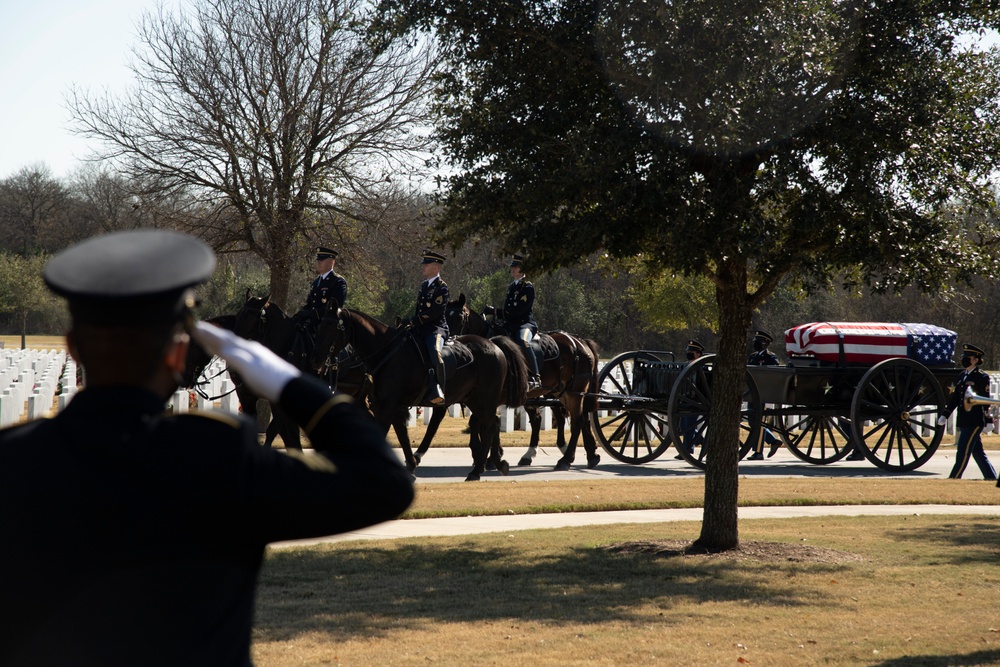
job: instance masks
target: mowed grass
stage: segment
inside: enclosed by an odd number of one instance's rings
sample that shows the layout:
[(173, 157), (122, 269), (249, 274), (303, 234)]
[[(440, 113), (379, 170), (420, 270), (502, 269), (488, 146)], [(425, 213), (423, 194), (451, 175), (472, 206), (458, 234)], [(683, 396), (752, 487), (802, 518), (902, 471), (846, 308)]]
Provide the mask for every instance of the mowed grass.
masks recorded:
[[(26, 338), (26, 348), (40, 350), (59, 350), (66, 349), (65, 337), (61, 335), (57, 336), (29, 335)], [(21, 349), (21, 339), (20, 335), (0, 335), (0, 341), (5, 349)]]
[(343, 543), (269, 552), (259, 588), (253, 655), (260, 667), (295, 665), (638, 665), (810, 665), (899, 667), (1000, 664), (1000, 619), (995, 608), (1000, 586), (1000, 518), (915, 516), (743, 521), (741, 539), (809, 548), (806, 560), (744, 560), (731, 555), (705, 557), (608, 550), (609, 545), (652, 540), (691, 541), (700, 531), (697, 522), (530, 531), (455, 538)]

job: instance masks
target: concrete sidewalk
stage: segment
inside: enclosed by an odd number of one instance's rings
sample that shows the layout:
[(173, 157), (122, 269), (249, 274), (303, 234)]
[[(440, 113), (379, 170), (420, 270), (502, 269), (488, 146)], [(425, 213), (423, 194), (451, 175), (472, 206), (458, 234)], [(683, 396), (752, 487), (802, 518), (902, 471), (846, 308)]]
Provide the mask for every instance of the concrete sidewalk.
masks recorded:
[[(365, 540), (467, 535), (524, 530), (600, 525), (681, 521), (702, 521), (703, 508), (538, 514), (462, 517), (391, 521), (357, 531), (329, 537), (273, 543), (272, 548), (284, 548), (353, 540)], [(740, 507), (739, 519), (790, 518), (800, 517), (880, 515), (887, 516), (918, 515), (983, 515), (1000, 516), (1000, 506), (918, 505), (856, 505), (850, 506)]]

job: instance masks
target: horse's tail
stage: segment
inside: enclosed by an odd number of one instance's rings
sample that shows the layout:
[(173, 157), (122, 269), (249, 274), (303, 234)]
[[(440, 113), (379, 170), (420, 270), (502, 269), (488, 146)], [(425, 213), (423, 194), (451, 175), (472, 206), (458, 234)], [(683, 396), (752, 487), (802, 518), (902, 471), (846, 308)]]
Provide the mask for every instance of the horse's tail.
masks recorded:
[(599, 348), (597, 342), (591, 339), (581, 338), (580, 340), (589, 348), (592, 358), (592, 364), (591, 369), (592, 377), (583, 406), (584, 412), (593, 412), (597, 410), (597, 395), (601, 389), (597, 385), (598, 378)]
[(505, 404), (509, 407), (519, 407), (524, 405), (528, 389), (528, 371), (526, 363), (520, 348), (512, 339), (506, 336), (496, 336), (489, 339), (501, 349), (508, 364), (508, 373), (505, 384), (506, 388)]

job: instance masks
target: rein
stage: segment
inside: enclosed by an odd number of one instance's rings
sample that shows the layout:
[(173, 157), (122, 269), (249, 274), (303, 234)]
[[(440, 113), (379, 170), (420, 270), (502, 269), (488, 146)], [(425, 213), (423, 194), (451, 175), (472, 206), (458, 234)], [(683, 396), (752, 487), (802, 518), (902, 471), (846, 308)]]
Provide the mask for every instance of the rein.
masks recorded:
[[(363, 356), (357, 352), (357, 348), (353, 341), (353, 329), (354, 323), (353, 318), (349, 318), (350, 326), (349, 328), (345, 322), (344, 316), (338, 316), (338, 330), (344, 335), (345, 345), (350, 344), (355, 348), (355, 354), (367, 368), (369, 365), (369, 360), (374, 358), (393, 345), (397, 346), (388, 352), (382, 360), (378, 362), (375, 366), (368, 369), (368, 373), (372, 375), (390, 360), (403, 346), (407, 342), (408, 336), (404, 335), (399, 336), (395, 339), (389, 341), (371, 353)], [(350, 315), (352, 311), (342, 308), (341, 312)]]

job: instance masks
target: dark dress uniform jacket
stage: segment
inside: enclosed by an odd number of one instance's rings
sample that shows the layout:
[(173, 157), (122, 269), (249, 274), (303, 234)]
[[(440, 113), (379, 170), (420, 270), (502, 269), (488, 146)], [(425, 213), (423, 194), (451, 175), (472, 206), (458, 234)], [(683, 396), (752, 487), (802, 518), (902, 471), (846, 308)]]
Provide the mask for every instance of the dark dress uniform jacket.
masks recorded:
[(212, 413), (166, 416), (162, 399), (138, 388), (88, 388), (79, 393), (59, 416), (0, 431), (0, 530), (5, 538), (0, 558), (4, 620), (0, 627), (0, 665), (248, 665), (255, 582), (267, 542), (324, 535), (356, 529), (397, 516), (412, 501), (412, 483), (371, 418), (312, 378), (296, 378), (284, 389), (280, 403), (310, 434), (314, 445), (326, 455), (292, 456), (257, 445), (256, 427), (247, 420)]
[(533, 315), (533, 304), (535, 297), (535, 289), (532, 283), (526, 280), (510, 282), (507, 291), (503, 311), (504, 326), (510, 335), (516, 336), (518, 330), (525, 324), (536, 325)]
[(963, 403), (967, 388), (971, 387), (973, 392), (980, 396), (989, 397), (990, 380), (988, 375), (977, 366), (971, 367), (971, 369), (961, 372), (955, 384), (955, 390), (949, 399), (946, 409), (946, 414), (950, 415), (957, 407), (956, 423), (958, 427), (986, 426), (986, 416), (985, 405), (973, 406), (968, 412), (964, 408)]
[(431, 284), (425, 281), (421, 284), (418, 294), (415, 315), (412, 321), (415, 332), (423, 336), (440, 333), (447, 337), (449, 332), (446, 317), (446, 312), (449, 299), (449, 290), (447, 285), (439, 275)]
[(347, 284), (345, 278), (331, 270), (325, 277), (319, 275), (311, 285), (304, 309), (315, 313), (315, 322), (321, 320), (331, 300), (335, 300), (339, 307), (344, 306), (347, 295)]
[(766, 350), (756, 351), (749, 355), (747, 362), (747, 365), (761, 366), (773, 366), (780, 365), (780, 362), (776, 355), (765, 349)]

